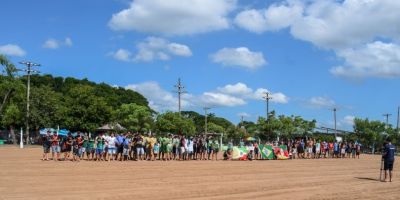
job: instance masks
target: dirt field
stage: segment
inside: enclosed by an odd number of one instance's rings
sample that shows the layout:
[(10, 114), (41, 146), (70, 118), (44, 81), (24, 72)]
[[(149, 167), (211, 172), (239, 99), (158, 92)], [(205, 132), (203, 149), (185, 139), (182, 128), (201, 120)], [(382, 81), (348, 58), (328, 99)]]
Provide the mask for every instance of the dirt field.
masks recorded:
[(395, 172), (394, 182), (388, 183), (379, 182), (380, 156), (363, 155), (360, 160), (346, 159), (268, 161), (196, 161), (184, 162), (174, 161), (164, 162), (160, 161), (150, 162), (145, 161), (139, 162), (130, 161), (126, 162), (94, 162), (82, 161), (78, 163), (68, 162), (40, 161), (42, 148), (31, 148), (21, 149), (3, 145), (0, 149), (0, 199), (141, 199), (240, 199), (282, 199), (286, 198), (301, 199), (400, 199), (400, 162), (395, 163)]

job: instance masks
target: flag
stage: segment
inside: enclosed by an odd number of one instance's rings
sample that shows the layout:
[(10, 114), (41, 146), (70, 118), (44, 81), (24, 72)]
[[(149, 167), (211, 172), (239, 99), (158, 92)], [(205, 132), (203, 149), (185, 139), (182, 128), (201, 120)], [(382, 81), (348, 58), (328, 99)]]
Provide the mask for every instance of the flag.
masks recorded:
[(285, 145), (282, 145), (274, 147), (274, 152), (278, 160), (285, 160), (289, 158), (288, 149), (287, 151), (287, 146)]
[(265, 159), (270, 159), (268, 160), (274, 159), (274, 153), (273, 149), (271, 145), (260, 145), (259, 147), (261, 154), (262, 158)]
[(247, 158), (248, 151), (246, 147), (233, 147), (232, 155), (232, 159), (246, 160)]

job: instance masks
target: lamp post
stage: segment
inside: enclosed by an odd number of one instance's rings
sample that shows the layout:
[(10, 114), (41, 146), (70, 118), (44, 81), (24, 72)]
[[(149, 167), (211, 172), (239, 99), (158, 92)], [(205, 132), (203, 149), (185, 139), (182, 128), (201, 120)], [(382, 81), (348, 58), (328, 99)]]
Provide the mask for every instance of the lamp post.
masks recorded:
[(39, 73), (39, 71), (33, 70), (32, 67), (37, 66), (42, 66), (39, 64), (27, 61), (23, 61), (18, 63), (21, 63), (19, 64), (26, 65), (27, 68), (23, 70), (26, 72), (27, 72), (27, 96), (26, 115), (26, 119), (25, 123), (26, 127), (26, 143), (28, 146), (30, 138), (29, 137), (29, 119), (30, 115), (29, 111), (30, 105), (30, 77), (32, 73)]

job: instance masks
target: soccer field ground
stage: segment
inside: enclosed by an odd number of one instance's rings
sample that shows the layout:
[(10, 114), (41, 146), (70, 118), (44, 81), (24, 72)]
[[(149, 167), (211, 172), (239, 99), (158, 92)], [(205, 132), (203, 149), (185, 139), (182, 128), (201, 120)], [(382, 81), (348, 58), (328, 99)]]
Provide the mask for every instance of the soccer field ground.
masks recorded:
[(394, 170), (394, 182), (379, 182), (380, 156), (361, 155), (361, 159), (337, 159), (265, 161), (151, 161), (104, 162), (82, 161), (78, 163), (67, 161), (41, 161), (42, 149), (38, 147), (30, 147), (23, 149), (10, 146), (1, 146), (0, 151), (0, 199), (141, 199), (241, 199), (372, 199), (400, 199), (400, 163), (396, 160)]

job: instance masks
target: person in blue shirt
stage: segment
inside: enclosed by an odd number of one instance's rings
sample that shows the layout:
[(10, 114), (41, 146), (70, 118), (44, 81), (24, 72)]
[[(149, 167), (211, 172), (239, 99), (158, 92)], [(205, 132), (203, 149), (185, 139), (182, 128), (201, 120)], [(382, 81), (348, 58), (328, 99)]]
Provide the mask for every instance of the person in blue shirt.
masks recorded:
[(334, 144), (334, 157), (339, 158), (339, 145), (336, 141)]
[(388, 172), (389, 170), (389, 181), (392, 182), (392, 174), (393, 166), (395, 158), (395, 146), (391, 144), (391, 140), (389, 139), (387, 139), (387, 144), (385, 145), (384, 152), (382, 157), (384, 160), (385, 179), (384, 181), (386, 182)]
[(118, 157), (120, 161), (122, 161), (123, 155), (123, 144), (125, 137), (124, 135), (120, 134), (119, 133), (116, 137), (116, 155), (115, 159), (118, 160)]
[(129, 150), (131, 141), (129, 137), (128, 138), (128, 134), (124, 134), (126, 135), (123, 137), (122, 147), (123, 145), (123, 151), (122, 156), (123, 154), (123, 159), (124, 161), (128, 160), (129, 156)]

